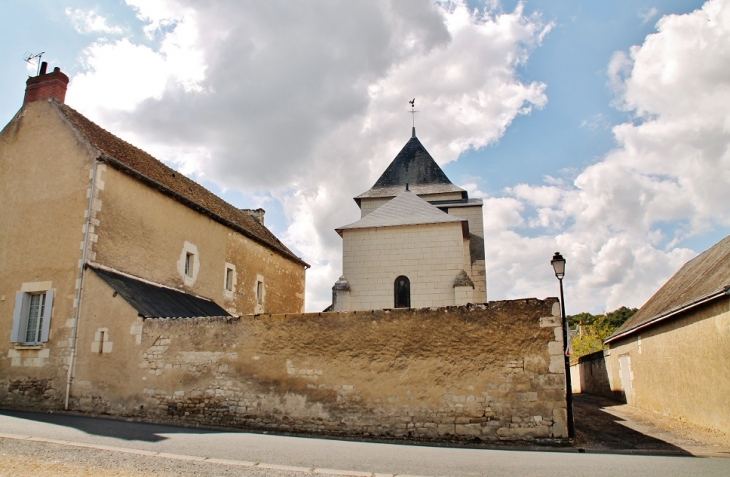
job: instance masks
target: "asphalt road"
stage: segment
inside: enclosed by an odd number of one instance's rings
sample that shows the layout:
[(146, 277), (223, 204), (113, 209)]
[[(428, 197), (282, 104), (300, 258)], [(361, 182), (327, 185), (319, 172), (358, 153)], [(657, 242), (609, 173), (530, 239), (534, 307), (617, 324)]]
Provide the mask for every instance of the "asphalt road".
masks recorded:
[[(452, 448), (361, 442), (282, 436), (255, 433), (214, 431), (68, 415), (0, 411), (0, 434), (8, 436), (32, 436), (37, 438), (151, 451), (164, 453), (312, 468), (324, 468), (371, 473), (432, 476), (436, 475), (463, 476), (485, 475), (492, 476), (636, 476), (729, 476), (730, 472), (730, 458), (652, 455), (628, 455), (617, 453), (577, 453), (573, 449), (566, 451), (503, 450)], [(163, 457), (148, 457), (155, 460)]]

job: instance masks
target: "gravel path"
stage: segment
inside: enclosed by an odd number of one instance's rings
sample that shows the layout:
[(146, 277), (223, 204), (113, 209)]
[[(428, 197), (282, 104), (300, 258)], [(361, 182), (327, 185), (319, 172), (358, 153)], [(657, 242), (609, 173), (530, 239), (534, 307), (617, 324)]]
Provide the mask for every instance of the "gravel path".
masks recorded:
[(68, 446), (43, 442), (32, 442), (13, 439), (0, 438), (0, 476), (77, 476), (81, 477), (92, 476), (96, 477), (110, 475), (117, 477), (162, 476), (210, 476), (303, 477), (316, 475), (311, 473), (229, 465), (123, 453), (119, 452)]

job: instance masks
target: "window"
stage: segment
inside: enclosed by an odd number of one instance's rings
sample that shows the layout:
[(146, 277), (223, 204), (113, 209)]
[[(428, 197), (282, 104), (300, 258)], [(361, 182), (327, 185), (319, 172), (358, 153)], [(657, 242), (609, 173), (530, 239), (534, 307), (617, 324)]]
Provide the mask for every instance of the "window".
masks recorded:
[(262, 281), (257, 281), (256, 288), (256, 300), (258, 304), (262, 303), (263, 299), (263, 287), (264, 285)]
[(230, 292), (233, 288), (233, 277), (234, 273), (233, 269), (230, 268), (226, 268), (225, 283), (225, 290)]
[(189, 277), (193, 277), (194, 258), (194, 254), (187, 252), (185, 258), (185, 275)]
[(410, 308), (410, 283), (409, 279), (405, 276), (400, 276), (395, 279), (394, 285), (394, 308)]
[(11, 336), (11, 341), (28, 345), (36, 345), (48, 341), (52, 306), (54, 292), (51, 289), (44, 292), (17, 292), (16, 297)]

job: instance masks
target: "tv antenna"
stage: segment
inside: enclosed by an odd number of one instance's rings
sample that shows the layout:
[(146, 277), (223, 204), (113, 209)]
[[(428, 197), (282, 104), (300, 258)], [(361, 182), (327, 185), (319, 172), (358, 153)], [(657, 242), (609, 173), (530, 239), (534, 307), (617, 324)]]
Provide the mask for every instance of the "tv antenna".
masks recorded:
[(42, 55), (46, 52), (41, 52), (37, 54), (30, 53), (26, 53), (23, 58), (27, 63), (32, 63), (36, 58), (38, 63), (37, 72), (37, 76), (40, 72), (40, 68)]
[(411, 106), (411, 111), (407, 111), (412, 115), (412, 137), (416, 137), (415, 128), (415, 114), (419, 111), (415, 110), (415, 98), (413, 98), (413, 99), (408, 102)]

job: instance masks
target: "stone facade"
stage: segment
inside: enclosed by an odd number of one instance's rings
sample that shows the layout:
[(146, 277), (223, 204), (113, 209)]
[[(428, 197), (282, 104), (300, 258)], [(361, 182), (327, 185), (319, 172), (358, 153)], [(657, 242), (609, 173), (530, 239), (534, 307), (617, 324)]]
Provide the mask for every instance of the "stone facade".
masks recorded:
[[(455, 304), (454, 280), (465, 267), (462, 231), (460, 223), (445, 223), (371, 229), (361, 229), (345, 230), (343, 234), (343, 272), (350, 285), (349, 309), (358, 310), (394, 308), (393, 288), (396, 277), (403, 275), (409, 277), (411, 306), (417, 308)], [(429, 247), (414, 246), (428, 241)]]
[[(254, 234), (219, 215), (235, 208), (140, 150), (111, 135), (60, 102), (56, 78), (63, 73), (53, 71), (50, 83), (30, 78), (28, 85), (34, 86), (21, 110), (0, 133), (0, 202), (5, 206), (0, 218), (0, 378), (12, 398), (42, 394), (52, 409), (64, 400), (75, 334), (87, 341), (77, 344), (77, 356), (90, 352), (103, 358), (116, 359), (124, 346), (120, 334), (129, 335), (129, 324), (120, 332), (111, 312), (117, 306), (106, 299), (117, 293), (105, 285), (95, 285), (86, 264), (113, 269), (145, 281), (184, 292), (191, 297), (204, 297), (232, 314), (303, 312), (304, 306), (305, 263), (298, 259), (257, 221)], [(43, 322), (45, 336), (30, 340), (16, 329), (26, 298), (44, 293), (45, 303)], [(107, 140), (126, 161), (161, 174), (154, 180), (100, 149)], [(163, 180), (180, 185), (178, 192), (163, 184)], [(72, 391), (82, 386), (73, 379)], [(137, 315), (127, 304), (126, 312)]]
[[(98, 310), (103, 303), (108, 311), (97, 320), (106, 324), (113, 349), (110, 353), (92, 352), (96, 329), (89, 326), (80, 338), (77, 380), (72, 391), (72, 409), (154, 421), (324, 435), (451, 442), (563, 442), (567, 436), (565, 390), (559, 308), (556, 300), (517, 300), (467, 307), (385, 310), (358, 312), (244, 316), (237, 318), (167, 319), (141, 320), (125, 301), (108, 293), (95, 293), (96, 303), (85, 304)], [(63, 380), (3, 377), (0, 382), (0, 401), (3, 406), (39, 409), (58, 409)], [(89, 285), (94, 291), (103, 290), (104, 283), (95, 277)]]

